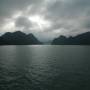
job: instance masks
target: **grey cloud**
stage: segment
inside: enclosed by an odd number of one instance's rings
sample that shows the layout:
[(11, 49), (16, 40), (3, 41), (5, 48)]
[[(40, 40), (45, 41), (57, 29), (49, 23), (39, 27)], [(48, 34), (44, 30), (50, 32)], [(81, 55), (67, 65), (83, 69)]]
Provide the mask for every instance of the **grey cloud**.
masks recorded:
[[(27, 7), (32, 6), (32, 5), (37, 7), (38, 9), (39, 4), (43, 1), (41, 0), (0, 0), (0, 30), (4, 32), (2, 29), (3, 25), (4, 27), (6, 23), (6, 19), (12, 19), (13, 23), (14, 22), (17, 20), (13, 20), (12, 17), (14, 15), (18, 13), (18, 12), (24, 12), (22, 13), (23, 15), (25, 10), (26, 11), (27, 11)], [(21, 17), (22, 17), (22, 16), (21, 15)]]
[[(90, 19), (90, 17), (87, 16), (90, 16), (90, 0), (55, 0), (55, 2), (49, 5), (48, 3), (47, 9), (48, 13), (46, 14), (46, 18), (52, 22), (52, 26), (49, 30), (51, 29), (51, 31), (54, 30), (60, 29), (61, 31), (61, 28), (65, 28), (66, 30), (66, 32), (67, 30), (69, 34), (76, 33), (80, 33), (81, 31), (81, 33), (86, 31), (90, 31), (88, 28), (89, 26), (89, 22), (86, 21), (88, 20), (86, 19)], [(86, 26), (85, 28), (84, 22), (86, 22), (87, 22), (87, 28)], [(65, 31), (64, 33), (66, 33)], [(89, 30), (86, 30), (87, 29)]]
[[(38, 35), (40, 39), (40, 34), (41, 34), (41, 39), (43, 35), (45, 37), (48, 33), (48, 38), (51, 38), (57, 36), (55, 35), (63, 34), (68, 35), (72, 35), (88, 31), (90, 31), (90, 0), (0, 0), (0, 25), (4, 24), (4, 19), (7, 18), (11, 18), (11, 17), (13, 14), (19, 12), (17, 11), (22, 11), (23, 13), (23, 15), (22, 15), (18, 18), (14, 20), (16, 25), (16, 27), (22, 27), (26, 28), (24, 29), (25, 32), (25, 29), (27, 29), (26, 32), (29, 32), (29, 28), (33, 26), (35, 26), (32, 22), (27, 19), (27, 15), (30, 16), (37, 15), (43, 16), (44, 18), (50, 22), (51, 22), (51, 26), (49, 27), (41, 33), (40, 33), (41, 32), (37, 33), (37, 37)], [(60, 30), (61, 32), (57, 34), (52, 32), (57, 31), (55, 30)], [(27, 10), (28, 5), (29, 6), (33, 6), (29, 9), (31, 10)], [(25, 15), (25, 11), (27, 11), (27, 14), (26, 14)], [(32, 33), (36, 33), (35, 31)], [(64, 29), (64, 30), (62, 29), (63, 27)]]
[(82, 25), (83, 23), (83, 28), (88, 29), (90, 29), (90, 17), (89, 19), (83, 22)]
[(4, 17), (5, 15), (5, 17), (10, 16), (14, 13), (18, 11), (18, 10), (22, 11), (20, 10), (26, 9), (27, 6), (34, 4), (36, 4), (36, 5), (40, 3), (41, 0), (0, 0), (0, 16)]
[(49, 13), (48, 13), (52, 18), (56, 18), (57, 20), (58, 17), (67, 18), (72, 18), (72, 19), (84, 14), (88, 13), (90, 10), (90, 0), (63, 0), (63, 2), (59, 0), (56, 0), (56, 2), (50, 5), (48, 5), (48, 9)]
[(23, 16), (18, 18), (17, 19), (15, 23), (17, 28), (18, 27), (26, 27), (28, 28), (33, 25), (32, 24), (30, 21), (31, 20), (27, 20), (29, 19)]

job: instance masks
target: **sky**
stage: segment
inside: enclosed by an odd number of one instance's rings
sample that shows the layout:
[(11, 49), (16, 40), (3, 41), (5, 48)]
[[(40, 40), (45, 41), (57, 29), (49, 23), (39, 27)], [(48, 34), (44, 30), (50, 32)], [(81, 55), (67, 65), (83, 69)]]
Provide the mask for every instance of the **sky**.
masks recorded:
[(72, 36), (89, 31), (90, 31), (90, 0), (0, 0), (0, 35), (1, 35), (6, 32), (12, 32), (17, 31), (19, 30), (24, 32), (28, 34), (29, 33), (33, 33), (38, 39), (42, 41), (46, 41), (46, 42), (61, 35)]

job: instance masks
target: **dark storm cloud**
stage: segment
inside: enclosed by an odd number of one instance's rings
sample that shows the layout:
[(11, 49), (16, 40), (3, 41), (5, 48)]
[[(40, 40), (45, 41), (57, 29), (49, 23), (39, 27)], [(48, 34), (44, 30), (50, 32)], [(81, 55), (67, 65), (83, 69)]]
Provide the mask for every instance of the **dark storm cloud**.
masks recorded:
[(32, 26), (32, 24), (26, 17), (22, 16), (23, 17), (18, 17), (15, 23), (16, 27), (24, 28), (28, 28)]
[(67, 29), (65, 30), (67, 33), (67, 30), (69, 34), (72, 34), (72, 32), (80, 33), (84, 32), (89, 31), (89, 29), (87, 30), (88, 27), (82, 27), (84, 26), (82, 22), (87, 22), (87, 26), (89, 26), (88, 24), (90, 23), (86, 21), (88, 20), (86, 19), (90, 19), (90, 17), (87, 16), (90, 16), (90, 0), (55, 0), (52, 4), (48, 4), (47, 7), (48, 12), (46, 16), (46, 18), (47, 18), (51, 21), (53, 22), (52, 25), (51, 29), (53, 30), (57, 29), (55, 30), (62, 28)]
[[(26, 32), (30, 32), (30, 27), (33, 28), (33, 33), (36, 33), (37, 30), (34, 30), (34, 29), (38, 29), (39, 32), (39, 29), (37, 28), (36, 27), (32, 21), (28, 20), (28, 17), (35, 16), (44, 17), (43, 22), (47, 21), (50, 22), (46, 24), (47, 27), (47, 24), (50, 24), (49, 27), (45, 28), (45, 25), (42, 25), (43, 31), (41, 32), (40, 30), (39, 34), (37, 33), (37, 37), (38, 35), (40, 39), (40, 33), (41, 34), (42, 34), (41, 36), (45, 36), (48, 35), (48, 36), (44, 38), (52, 38), (58, 35), (62, 34), (69, 35), (73, 35), (84, 32), (90, 31), (90, 0), (0, 0), (0, 26), (2, 31), (4, 31), (2, 27), (5, 27), (2, 25), (5, 25), (6, 21), (6, 19), (9, 19), (9, 21), (14, 22), (16, 27), (15, 29), (19, 27), (24, 27), (24, 32), (26, 28), (27, 29)], [(19, 12), (23, 13), (19, 15), (19, 17), (13, 19), (12, 17), (13, 15), (18, 13)], [(39, 24), (40, 26), (40, 23)]]
[(37, 4), (42, 0), (0, 0), (0, 16), (6, 16), (6, 17), (10, 15), (11, 15), (19, 10), (22, 11), (24, 8), (25, 10), (27, 6), (35, 4)]
[(57, 16), (61, 17), (59, 16), (64, 17), (70, 17), (70, 18), (84, 14), (87, 14), (84, 12), (88, 12), (87, 13), (90, 11), (90, 0), (55, 0), (55, 2), (53, 4), (49, 5), (48, 6), (49, 14), (50, 14), (54, 17), (59, 17)]
[[(23, 15), (21, 15), (21, 18), (24, 14), (24, 12), (28, 10), (26, 9), (30, 6), (34, 6), (32, 7), (36, 6), (37, 7), (41, 4), (42, 0), (0, 0), (0, 28), (1, 32), (9, 31), (7, 30), (3, 30), (3, 28), (5, 25), (11, 21), (11, 22), (15, 22), (18, 20), (16, 19), (11, 18), (15, 15), (16, 15), (20, 12), (22, 12)], [(27, 24), (26, 26), (28, 26)]]

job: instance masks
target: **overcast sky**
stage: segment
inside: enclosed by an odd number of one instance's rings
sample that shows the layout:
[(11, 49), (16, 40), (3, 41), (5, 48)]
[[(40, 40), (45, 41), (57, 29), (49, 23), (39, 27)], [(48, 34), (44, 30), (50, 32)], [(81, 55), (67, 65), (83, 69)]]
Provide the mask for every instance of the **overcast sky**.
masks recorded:
[(3, 34), (5, 32), (12, 32), (18, 30), (20, 30), (27, 33), (32, 33), (37, 36), (40, 40), (50, 40), (60, 35), (64, 35), (68, 36), (70, 35), (74, 35), (85, 32), (90, 31), (90, 0), (0, 0), (0, 34)]

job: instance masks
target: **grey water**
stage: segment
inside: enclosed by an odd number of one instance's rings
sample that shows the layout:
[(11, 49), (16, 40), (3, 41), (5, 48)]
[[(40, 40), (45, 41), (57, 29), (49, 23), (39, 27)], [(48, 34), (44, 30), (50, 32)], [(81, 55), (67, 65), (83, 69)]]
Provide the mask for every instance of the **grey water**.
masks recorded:
[(0, 90), (90, 90), (90, 46), (82, 46), (76, 45), (78, 46), (66, 45), (57, 46), (55, 45), (30, 45), (32, 46), (26, 45), (28, 46), (22, 45), (24, 46), (0, 46)]

